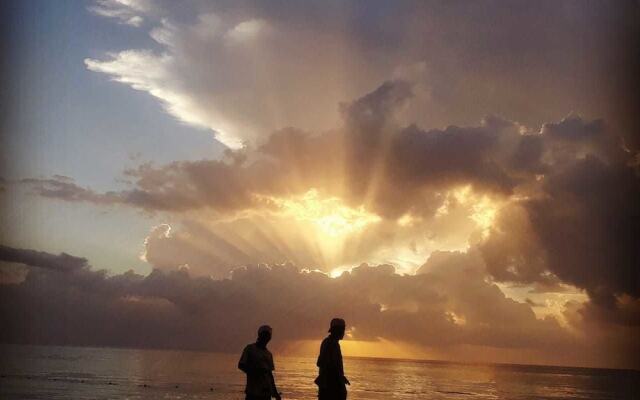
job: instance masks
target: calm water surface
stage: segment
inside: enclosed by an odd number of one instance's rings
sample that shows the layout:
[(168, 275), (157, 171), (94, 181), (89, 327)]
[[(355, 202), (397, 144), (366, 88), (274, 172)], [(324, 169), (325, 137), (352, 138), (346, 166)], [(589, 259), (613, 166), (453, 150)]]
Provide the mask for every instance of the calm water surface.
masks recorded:
[[(2, 346), (0, 366), (0, 399), (243, 399), (244, 376), (236, 367), (238, 355), (193, 352), (117, 349), (23, 346)], [(345, 369), (352, 383), (349, 392), (349, 399), (611, 399), (640, 399), (640, 373), (636, 371), (551, 367), (491, 365), (471, 365), (437, 362), (423, 362), (365, 359), (345, 359)], [(316, 399), (316, 388), (313, 383), (316, 373), (315, 360), (311, 358), (280, 357), (276, 356), (276, 379), (285, 399)]]

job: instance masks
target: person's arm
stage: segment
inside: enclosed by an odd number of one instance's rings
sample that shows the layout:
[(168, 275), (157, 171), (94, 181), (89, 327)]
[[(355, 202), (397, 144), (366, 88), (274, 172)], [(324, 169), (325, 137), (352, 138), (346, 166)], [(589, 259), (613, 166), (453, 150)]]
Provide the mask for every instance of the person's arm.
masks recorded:
[(337, 363), (338, 367), (339, 375), (341, 378), (343, 383), (347, 385), (351, 385), (349, 381), (344, 374), (343, 361), (340, 345), (339, 347), (339, 343), (336, 347), (337, 347), (337, 354), (336, 352), (337, 359)]
[(322, 342), (317, 360), (316, 365), (318, 368), (322, 368), (324, 366), (325, 362), (324, 357), (325, 359), (324, 352), (325, 352), (324, 347), (324, 342)]
[(253, 370), (249, 364), (249, 355), (248, 346), (244, 349), (238, 364), (238, 368), (248, 375), (254, 372)]
[(271, 396), (275, 398), (276, 400), (280, 400), (281, 398), (280, 392), (277, 389), (274, 377), (273, 372), (275, 369), (273, 358), (270, 352), (268, 352), (268, 374), (270, 382), (271, 392)]
[(281, 395), (276, 386), (274, 377), (272, 371), (270, 371), (269, 374), (271, 385), (272, 398), (273, 397), (275, 397), (276, 400), (280, 400), (281, 399)]

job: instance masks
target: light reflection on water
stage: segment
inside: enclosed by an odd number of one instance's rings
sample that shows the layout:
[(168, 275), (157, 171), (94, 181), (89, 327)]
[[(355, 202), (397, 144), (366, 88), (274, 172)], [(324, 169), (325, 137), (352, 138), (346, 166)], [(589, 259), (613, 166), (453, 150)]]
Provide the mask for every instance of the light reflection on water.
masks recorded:
[[(0, 399), (112, 399), (116, 398), (141, 399), (243, 399), (244, 375), (236, 369), (237, 356), (198, 352), (86, 348), (17, 346), (2, 346), (0, 368)], [(469, 365), (452, 363), (364, 359), (345, 359), (345, 369), (352, 383), (349, 392), (349, 399), (562, 399), (569, 398), (592, 399), (633, 399), (639, 396), (640, 373), (632, 371), (603, 370), (570, 368), (522, 366)], [(316, 389), (313, 382), (317, 372), (313, 358), (278, 357), (276, 353), (276, 380), (286, 399), (311, 399), (316, 397)]]

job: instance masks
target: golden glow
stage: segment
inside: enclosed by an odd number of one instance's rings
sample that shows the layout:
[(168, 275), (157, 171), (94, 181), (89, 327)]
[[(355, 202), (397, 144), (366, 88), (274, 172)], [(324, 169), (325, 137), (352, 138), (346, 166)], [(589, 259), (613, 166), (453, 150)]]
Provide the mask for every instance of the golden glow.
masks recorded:
[(343, 273), (348, 271), (350, 272), (352, 268), (350, 267), (337, 267), (339, 268), (334, 268), (329, 274), (330, 277), (332, 278), (336, 278), (340, 277)]
[[(152, 227), (151, 232), (159, 231), (159, 235), (165, 238), (171, 238), (171, 231), (172, 227), (168, 224), (160, 224), (160, 225)], [(144, 246), (142, 251), (139, 255), (139, 259), (144, 262), (148, 262), (147, 257), (147, 247), (149, 243), (150, 238), (148, 236), (144, 241)]]
[[(426, 347), (408, 343), (401, 341), (392, 341), (382, 338), (378, 338), (375, 340), (354, 340), (346, 337), (340, 343), (342, 354), (346, 357), (362, 357), (385, 358), (408, 359), (429, 359), (433, 358), (433, 354)], [(316, 340), (303, 340), (287, 343), (285, 348), (282, 349), (282, 353), (289, 355), (308, 356), (316, 357), (322, 337)]]
[(478, 195), (473, 192), (470, 184), (457, 188), (448, 192), (445, 200), (441, 206), (437, 209), (435, 214), (437, 218), (443, 217), (449, 214), (454, 206), (460, 206), (469, 210), (469, 217), (476, 225), (485, 238), (489, 233), (489, 230), (493, 224), (500, 205), (486, 195)]
[[(325, 271), (345, 265), (345, 258), (357, 248), (367, 229), (381, 221), (380, 217), (367, 211), (363, 205), (352, 209), (339, 198), (325, 195), (317, 189), (313, 188), (300, 195), (284, 197), (256, 195), (257, 201), (270, 206), (266, 209), (257, 210), (247, 215), (246, 220), (250, 220), (254, 217), (262, 222), (257, 226), (265, 233), (261, 235), (264, 242), (267, 237), (270, 245), (277, 246), (277, 250), (289, 261), (313, 268), (319, 268)], [(360, 260), (349, 260), (349, 267), (359, 264)], [(341, 270), (332, 272), (334, 277), (339, 276)], [(304, 259), (297, 259), (296, 255), (304, 254)], [(246, 242), (253, 244), (253, 238)]]
[(269, 198), (280, 210), (284, 215), (289, 216), (299, 221), (304, 221), (311, 222), (319, 231), (328, 236), (333, 237), (344, 236), (361, 230), (368, 225), (380, 221), (380, 217), (365, 211), (362, 206), (356, 209), (345, 206), (340, 199), (335, 197), (321, 198), (316, 189), (312, 189), (301, 196), (288, 199), (278, 198)]
[(565, 315), (567, 302), (573, 302), (581, 304), (588, 302), (588, 296), (585, 291), (570, 285), (563, 284), (558, 292), (545, 292), (537, 293), (533, 291), (527, 286), (515, 286), (498, 282), (493, 283), (498, 286), (505, 296), (519, 302), (525, 302), (530, 301), (532, 306), (531, 308), (538, 319), (543, 319), (547, 317), (554, 317), (563, 327), (568, 328), (570, 327)]
[(482, 230), (483, 236), (487, 236), (490, 229), (496, 216), (497, 210), (492, 202), (485, 196), (479, 200), (472, 205), (473, 212), (470, 217), (478, 226)]
[(401, 359), (427, 359), (431, 357), (422, 347), (398, 341), (390, 341), (383, 338), (378, 338), (378, 340), (372, 341), (367, 341), (347, 339), (341, 341), (341, 349), (344, 356), (352, 357), (396, 358)]
[(466, 325), (466, 319), (463, 315), (459, 315), (452, 311), (447, 311), (446, 314), (450, 321), (451, 321), (455, 324), (461, 326)]
[(413, 225), (416, 221), (414, 217), (413, 218), (410, 214), (406, 214), (397, 220), (398, 225), (404, 227)]

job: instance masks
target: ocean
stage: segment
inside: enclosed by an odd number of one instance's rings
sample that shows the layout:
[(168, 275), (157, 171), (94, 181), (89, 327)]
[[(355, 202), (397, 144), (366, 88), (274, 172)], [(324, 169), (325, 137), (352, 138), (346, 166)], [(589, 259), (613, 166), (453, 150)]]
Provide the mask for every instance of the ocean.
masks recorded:
[[(202, 352), (41, 346), (12, 346), (0, 346), (0, 399), (78, 399), (243, 399), (244, 376), (236, 367), (239, 355), (218, 354)], [(640, 399), (640, 375), (638, 371), (543, 366), (505, 365), (474, 365), (444, 362), (346, 358), (345, 371), (352, 383), (349, 389), (349, 399), (601, 399)], [(314, 358), (282, 357), (275, 354), (276, 379), (284, 399), (312, 399), (317, 397), (313, 381), (317, 372)]]

